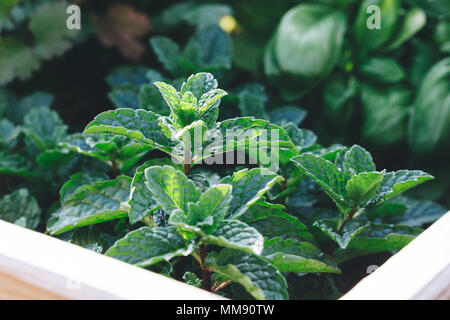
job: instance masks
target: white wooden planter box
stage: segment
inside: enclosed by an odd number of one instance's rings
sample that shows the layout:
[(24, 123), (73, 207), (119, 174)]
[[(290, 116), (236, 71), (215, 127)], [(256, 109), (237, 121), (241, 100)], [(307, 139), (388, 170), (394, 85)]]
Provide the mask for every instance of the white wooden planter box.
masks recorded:
[[(0, 299), (176, 299), (223, 299), (222, 297), (151, 272), (139, 268), (51, 237), (0, 220)], [(450, 213), (448, 213), (374, 272), (363, 280), (341, 299), (352, 299), (450, 299)]]

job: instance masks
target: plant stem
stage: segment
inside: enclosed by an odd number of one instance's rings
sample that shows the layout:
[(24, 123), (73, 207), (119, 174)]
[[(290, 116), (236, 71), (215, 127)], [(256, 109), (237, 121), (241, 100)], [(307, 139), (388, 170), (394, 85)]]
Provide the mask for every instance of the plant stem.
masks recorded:
[(120, 170), (119, 172), (118, 166), (116, 160), (112, 160), (111, 162), (111, 166), (113, 170), (114, 178), (115, 178), (120, 175)]
[(201, 244), (199, 249), (200, 253), (201, 264), (202, 274), (202, 288), (206, 290), (211, 291), (212, 290), (211, 285), (211, 275), (210, 271), (208, 271), (204, 264), (205, 264), (205, 260), (207, 255), (207, 251), (206, 244)]
[(190, 163), (184, 163), (183, 168), (184, 166), (184, 171), (186, 176), (189, 176), (190, 172)]
[(232, 280), (228, 280), (226, 281), (225, 281), (216, 286), (216, 284), (212, 287), (211, 291), (215, 293), (216, 292), (224, 288), (233, 282)]

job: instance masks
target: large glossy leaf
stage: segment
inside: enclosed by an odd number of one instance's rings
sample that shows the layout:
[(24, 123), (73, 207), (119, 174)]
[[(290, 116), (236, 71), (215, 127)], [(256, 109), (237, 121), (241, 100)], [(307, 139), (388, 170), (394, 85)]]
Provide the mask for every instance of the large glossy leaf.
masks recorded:
[(80, 188), (66, 200), (61, 208), (52, 215), (48, 222), (47, 231), (52, 234), (59, 234), (73, 229), (79, 227), (95, 224), (128, 216), (129, 207), (127, 203), (129, 196), (131, 178), (125, 176), (121, 176), (114, 180), (97, 181), (91, 185), (87, 185)]
[(110, 248), (106, 251), (105, 255), (142, 267), (146, 267), (162, 261), (168, 261), (177, 256), (188, 256), (194, 249), (193, 244), (185, 241), (181, 235), (177, 231), (175, 227), (157, 227), (153, 228), (143, 227), (129, 233), (123, 238), (119, 240)]
[(262, 254), (266, 260), (267, 260), (277, 267), (282, 272), (290, 272), (313, 273), (319, 272), (332, 273), (340, 273), (340, 271), (333, 259), (324, 253), (313, 244), (306, 242), (301, 242), (296, 239), (284, 239), (280, 237), (276, 237), (271, 239), (266, 239), (264, 243), (264, 250)]
[(203, 242), (220, 246), (242, 250), (258, 255), (262, 252), (264, 244), (263, 236), (254, 228), (242, 222), (235, 220), (222, 220), (212, 234), (202, 238)]
[(20, 189), (8, 195), (7, 195), (0, 199), (0, 219), (23, 226), (29, 228), (34, 229), (38, 226), (40, 219), (41, 210), (35, 198), (31, 195), (29, 193), (27, 189)]
[(300, 4), (287, 12), (283, 17), (278, 28), (275, 38), (274, 51), (281, 70), (288, 73), (313, 81), (325, 77), (334, 67), (340, 56), (346, 24), (344, 13), (324, 5), (316, 4)]
[(450, 141), (450, 58), (445, 58), (434, 65), (424, 77), (418, 93), (414, 107), (410, 124), (408, 137), (410, 146), (415, 153), (427, 153), (432, 151), (439, 145), (446, 146)]
[[(381, 47), (387, 43), (392, 36), (396, 29), (398, 20), (400, 5), (401, 0), (365, 0), (361, 2), (360, 9), (353, 27), (354, 34), (361, 51), (367, 51), (374, 50)], [(369, 29), (368, 24), (375, 22), (372, 18), (379, 18), (380, 28), (375, 28)], [(380, 14), (381, 15), (377, 16), (377, 11), (373, 11), (367, 13), (369, 6), (377, 6)]]
[(206, 260), (206, 265), (215, 271), (242, 285), (251, 295), (257, 299), (261, 300), (265, 299), (270, 300), (281, 300), (288, 299), (287, 284), (285, 278), (276, 268), (263, 258), (237, 250), (229, 249), (225, 248), (217, 255), (209, 254)]
[(231, 202), (230, 209), (227, 215), (228, 219), (233, 219), (237, 218), (246, 212), (248, 208), (254, 204), (263, 197), (266, 192), (275, 184), (283, 180), (283, 178), (267, 169), (259, 168), (255, 168), (253, 169), (244, 169), (234, 173), (231, 177), (226, 177), (222, 179), (222, 183), (227, 183), (232, 185), (232, 192), (233, 198)]

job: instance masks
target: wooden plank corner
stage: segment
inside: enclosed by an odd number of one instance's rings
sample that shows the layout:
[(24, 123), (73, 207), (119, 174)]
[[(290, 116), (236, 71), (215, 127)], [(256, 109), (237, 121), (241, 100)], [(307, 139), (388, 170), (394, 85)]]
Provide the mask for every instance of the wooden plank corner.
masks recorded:
[(223, 299), (223, 297), (197, 288), (153, 272), (148, 271), (43, 234), (9, 223), (0, 220), (0, 299), (143, 299), (166, 300), (170, 299), (191, 300), (200, 300)]

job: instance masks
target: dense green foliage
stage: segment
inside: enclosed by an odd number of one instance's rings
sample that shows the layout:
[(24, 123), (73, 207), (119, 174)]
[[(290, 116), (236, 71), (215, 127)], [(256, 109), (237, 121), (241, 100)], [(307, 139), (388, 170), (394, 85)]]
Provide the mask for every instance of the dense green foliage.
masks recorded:
[[(447, 211), (450, 182), (449, 160), (450, 124), (450, 8), (447, 1), (391, 0), (344, 1), (326, 0), (317, 1), (269, 0), (230, 1), (228, 5), (204, 1), (150, 4), (146, 1), (130, 1), (140, 12), (103, 1), (85, 1), (80, 8), (88, 13), (81, 32), (65, 30), (65, 1), (8, 0), (0, 5), (0, 84), (7, 84), (0, 91), (0, 219), (24, 226), (230, 298), (276, 299), (338, 298), (365, 273), (366, 266), (379, 263), (400, 249)], [(134, 59), (143, 56), (135, 43), (124, 42), (123, 35), (105, 32), (110, 10), (116, 9), (133, 21), (151, 12), (152, 32), (141, 62), (125, 65), (114, 49), (101, 48), (93, 39), (94, 31), (104, 46), (110, 40), (123, 56)], [(93, 109), (71, 104), (72, 90), (51, 87), (72, 75), (53, 76), (51, 64), (59, 61), (79, 67), (70, 53), (87, 49), (95, 64), (106, 65), (99, 78), (86, 66), (80, 85), (81, 104), (92, 106), (91, 85), (100, 81), (102, 90), (94, 93), (102, 102)], [(373, 3), (381, 8), (382, 29), (368, 30), (366, 8)], [(232, 153), (245, 155), (245, 163), (223, 165), (216, 160)], [(134, 38), (147, 28), (145, 22), (127, 35)], [(277, 148), (277, 155), (263, 156), (260, 149)], [(221, 141), (230, 131), (238, 133), (233, 141)], [(400, 168), (424, 168), (427, 172)], [(57, 59), (73, 45), (75, 49)], [(32, 77), (23, 84), (16, 80)], [(348, 275), (357, 268), (358, 276)]]

